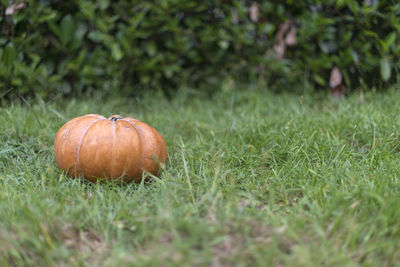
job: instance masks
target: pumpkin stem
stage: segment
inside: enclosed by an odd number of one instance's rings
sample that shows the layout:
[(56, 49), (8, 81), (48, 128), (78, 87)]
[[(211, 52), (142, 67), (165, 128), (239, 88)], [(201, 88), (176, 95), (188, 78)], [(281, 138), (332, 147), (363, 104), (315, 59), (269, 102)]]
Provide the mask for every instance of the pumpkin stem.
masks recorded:
[(118, 120), (124, 118), (121, 116), (117, 115), (110, 118), (110, 120), (114, 122)]

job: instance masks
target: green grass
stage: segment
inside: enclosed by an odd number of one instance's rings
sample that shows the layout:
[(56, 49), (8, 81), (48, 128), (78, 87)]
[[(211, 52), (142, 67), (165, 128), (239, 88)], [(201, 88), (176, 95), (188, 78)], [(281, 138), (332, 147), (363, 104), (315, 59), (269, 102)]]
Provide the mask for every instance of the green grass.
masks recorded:
[[(399, 137), (400, 115), (400, 93), (354, 95), (337, 101), (319, 96), (276, 95), (254, 91), (222, 93), (210, 100), (182, 95), (169, 102), (158, 95), (141, 99), (100, 99), (58, 100), (48, 103), (32, 99), (30, 104), (8, 103), (0, 109), (0, 265), (103, 265), (107, 266), (148, 265), (227, 266), (231, 265), (350, 266), (395, 266), (400, 264), (400, 142)], [(68, 178), (57, 169), (53, 154), (53, 141), (58, 128), (68, 120), (87, 113), (96, 113), (104, 115), (118, 114), (135, 117), (152, 125), (165, 137), (168, 150), (168, 162), (160, 178), (144, 184), (89, 183)]]

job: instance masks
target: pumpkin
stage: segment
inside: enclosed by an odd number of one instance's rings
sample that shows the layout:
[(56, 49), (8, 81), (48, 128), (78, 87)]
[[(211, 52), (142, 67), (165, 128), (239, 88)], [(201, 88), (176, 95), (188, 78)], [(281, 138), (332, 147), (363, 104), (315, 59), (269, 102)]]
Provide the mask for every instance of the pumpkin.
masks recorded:
[(66, 171), (70, 176), (75, 177), (82, 176), (91, 181), (103, 178), (112, 180), (117, 179), (128, 181), (135, 180), (140, 182), (145, 171), (154, 175), (157, 175), (161, 164), (165, 162), (167, 157), (166, 143), (160, 133), (150, 126), (138, 120), (128, 117), (124, 118), (118, 115), (114, 115), (108, 118), (95, 114), (90, 114), (84, 116), (75, 118), (69, 121), (62, 126), (56, 135), (54, 147), (55, 158), (59, 168)]

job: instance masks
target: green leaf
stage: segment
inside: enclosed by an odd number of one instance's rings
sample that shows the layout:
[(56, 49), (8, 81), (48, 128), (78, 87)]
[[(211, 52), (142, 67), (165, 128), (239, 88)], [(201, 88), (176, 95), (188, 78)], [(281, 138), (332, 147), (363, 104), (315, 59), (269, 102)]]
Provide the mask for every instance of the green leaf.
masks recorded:
[(119, 45), (120, 44), (115, 43), (113, 45), (112, 43), (111, 50), (112, 56), (115, 60), (119, 61), (123, 57), (123, 53)]
[(316, 82), (322, 86), (325, 86), (326, 85), (326, 81), (320, 76), (318, 74), (314, 74), (313, 77), (315, 82)]
[(319, 42), (319, 46), (322, 51), (326, 54), (328, 54), (337, 50), (338, 47), (336, 42), (332, 40), (331, 41), (321, 42)]
[(218, 43), (219, 47), (223, 49), (224, 50), (226, 50), (229, 46), (229, 42), (225, 40), (220, 40)]
[(397, 38), (397, 34), (394, 32), (393, 32), (389, 34), (388, 35), (384, 40), (379, 40), (380, 43), (384, 52), (384, 53), (388, 53), (390, 49), (393, 45), (395, 42)]
[(98, 31), (93, 31), (88, 34), (88, 37), (91, 41), (99, 43), (103, 41), (105, 38), (104, 39), (104, 34)]
[(11, 43), (10, 43), (5, 47), (2, 58), (6, 66), (12, 66), (16, 58), (17, 54), (13, 44)]
[(382, 79), (385, 81), (389, 80), (389, 79), (391, 75), (391, 68), (389, 60), (386, 56), (385, 58), (382, 58), (380, 62), (380, 70)]
[(63, 44), (66, 44), (73, 38), (74, 34), (75, 28), (74, 22), (71, 15), (67, 15), (62, 19), (60, 27), (60, 38)]
[(108, 0), (100, 0), (102, 1), (98, 1), (98, 3), (100, 10), (104, 10), (108, 8), (110, 4), (110, 1)]
[(147, 42), (146, 45), (146, 50), (149, 56), (153, 57), (156, 53), (157, 51), (157, 47), (155, 43), (151, 41), (149, 42)]
[(359, 63), (359, 56), (357, 52), (355, 50), (351, 49), (350, 52), (354, 63), (357, 64)]
[(395, 32), (391, 32), (385, 39), (385, 45), (387, 48), (388, 49), (393, 45), (397, 38), (397, 33)]
[(139, 25), (143, 20), (144, 19), (146, 14), (147, 14), (149, 9), (148, 8), (144, 8), (144, 10), (140, 12), (136, 15), (131, 18), (130, 18), (129, 22), (130, 26), (130, 31), (133, 32), (134, 32)]

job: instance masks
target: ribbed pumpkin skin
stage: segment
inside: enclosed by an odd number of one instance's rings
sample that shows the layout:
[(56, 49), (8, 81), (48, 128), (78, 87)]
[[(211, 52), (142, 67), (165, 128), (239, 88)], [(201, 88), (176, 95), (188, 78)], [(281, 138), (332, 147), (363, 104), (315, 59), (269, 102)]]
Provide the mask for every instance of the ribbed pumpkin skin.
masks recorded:
[(62, 126), (56, 135), (54, 148), (55, 158), (59, 168), (63, 170), (68, 171), (68, 175), (73, 177), (82, 176), (91, 181), (104, 178), (112, 180), (117, 179), (141, 181), (143, 172), (146, 171), (155, 175), (157, 174), (161, 163), (165, 163), (167, 156), (166, 144), (160, 133), (150, 126), (138, 120), (129, 117), (123, 118), (117, 115), (113, 115), (108, 119), (102, 116), (95, 114), (90, 114), (84, 116), (72, 119)]

